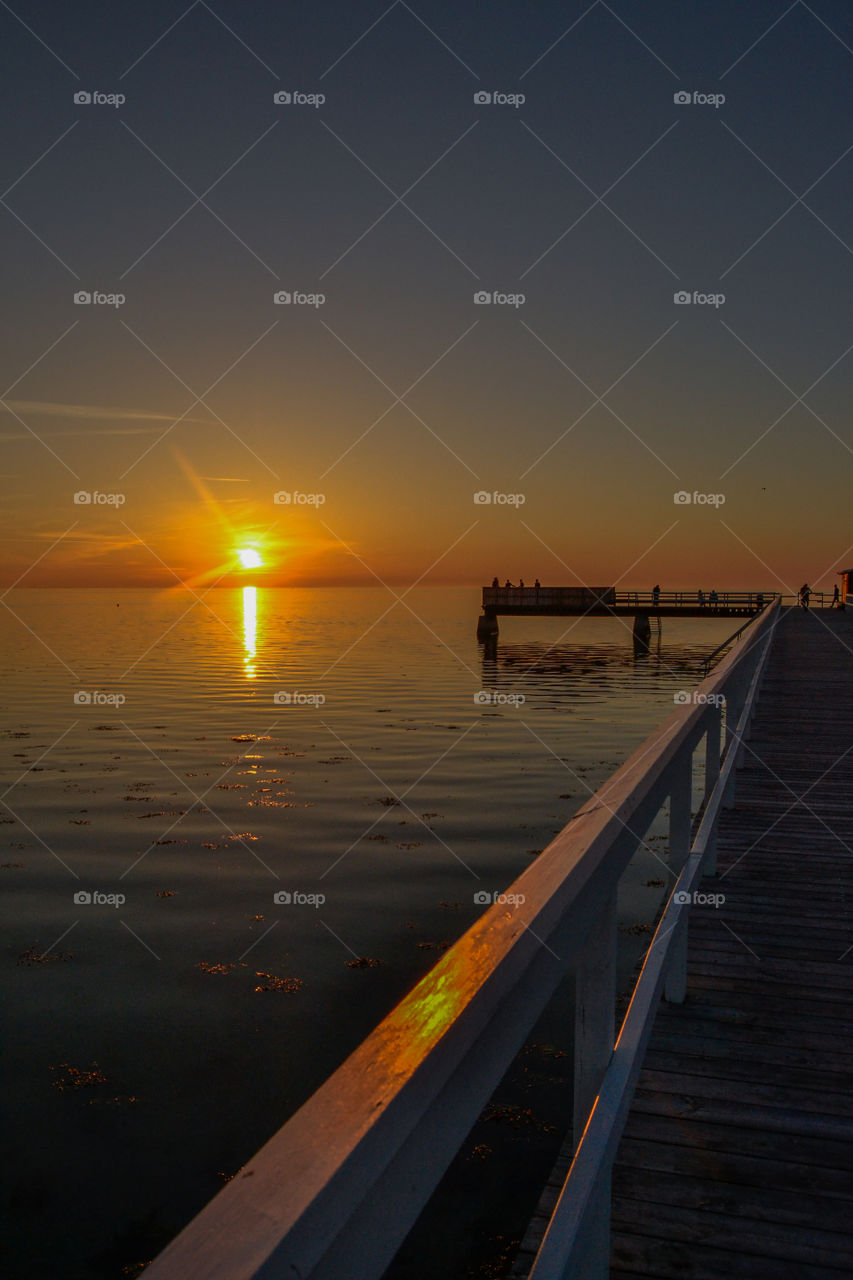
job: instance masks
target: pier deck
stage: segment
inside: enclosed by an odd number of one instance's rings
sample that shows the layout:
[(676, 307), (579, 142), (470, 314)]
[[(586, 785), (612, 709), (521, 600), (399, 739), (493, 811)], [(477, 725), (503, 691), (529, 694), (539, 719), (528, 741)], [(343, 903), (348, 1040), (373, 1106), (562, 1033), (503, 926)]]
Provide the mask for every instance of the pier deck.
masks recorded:
[(781, 1280), (812, 1280), (853, 1274), (853, 738), (853, 629), (842, 613), (789, 611), (780, 624), (732, 809), (723, 813), (718, 836), (718, 876), (703, 883), (709, 892), (726, 894), (723, 907), (696, 905), (691, 909), (687, 998), (685, 1004), (660, 1006), (613, 1174), (611, 1276), (707, 1280), (772, 1276)]

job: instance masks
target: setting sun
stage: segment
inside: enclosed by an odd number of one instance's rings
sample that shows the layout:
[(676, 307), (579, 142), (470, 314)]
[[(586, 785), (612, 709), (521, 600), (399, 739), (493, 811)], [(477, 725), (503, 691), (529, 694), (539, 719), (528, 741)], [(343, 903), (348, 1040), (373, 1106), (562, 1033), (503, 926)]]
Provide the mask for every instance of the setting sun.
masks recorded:
[(238, 551), (237, 554), (242, 566), (247, 569), (258, 568), (262, 566), (262, 559), (258, 552), (253, 548), (245, 548)]

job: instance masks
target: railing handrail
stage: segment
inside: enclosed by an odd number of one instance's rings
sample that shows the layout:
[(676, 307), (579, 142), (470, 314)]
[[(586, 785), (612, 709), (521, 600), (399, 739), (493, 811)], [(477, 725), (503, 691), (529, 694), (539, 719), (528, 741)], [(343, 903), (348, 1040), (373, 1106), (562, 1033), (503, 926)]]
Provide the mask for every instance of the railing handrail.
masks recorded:
[(756, 618), (753, 635), (730, 654), (597, 791), (507, 891), (524, 900), (512, 907), (497, 902), (484, 913), (320, 1088), (174, 1240), (147, 1270), (153, 1280), (268, 1280), (299, 1275), (304, 1280), (347, 1280), (357, 1255), (360, 1280), (380, 1276), (559, 982), (587, 942), (590, 925), (614, 898), (619, 877), (675, 783), (700, 739), (720, 722), (719, 697), (739, 699), (751, 673), (747, 659), (778, 618), (778, 604)]
[[(704, 590), (681, 590), (655, 591), (619, 590), (613, 587), (545, 586), (539, 585), (484, 587), (482, 591), (482, 606), (487, 609), (507, 605), (560, 603), (598, 607), (653, 609), (662, 606), (675, 606), (689, 608), (705, 608), (711, 613), (715, 607), (748, 606), (759, 610), (781, 596), (779, 592), (760, 590), (726, 591)], [(823, 593), (813, 592), (812, 597), (823, 603)]]

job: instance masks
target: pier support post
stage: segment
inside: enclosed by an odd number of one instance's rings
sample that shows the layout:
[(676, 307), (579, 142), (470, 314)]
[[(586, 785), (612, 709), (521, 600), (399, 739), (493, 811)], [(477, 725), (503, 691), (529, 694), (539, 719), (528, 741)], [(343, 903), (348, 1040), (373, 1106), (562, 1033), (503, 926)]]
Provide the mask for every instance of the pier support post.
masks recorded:
[(633, 637), (635, 648), (643, 648), (648, 649), (651, 635), (651, 629), (649, 615), (639, 613), (635, 615), (633, 630)]
[(483, 641), (497, 637), (499, 628), (496, 615), (491, 614), (484, 614), (478, 618), (477, 627), (477, 639)]
[[(691, 809), (692, 787), (692, 754), (686, 754), (675, 761), (670, 799), (669, 837), (670, 865), (675, 876), (680, 873), (687, 860), (689, 851), (692, 820)], [(686, 995), (687, 967), (688, 911), (684, 910), (674, 932), (670, 952), (670, 958), (664, 992), (665, 1001), (672, 1003), (683, 1003)]]
[[(576, 1151), (612, 1055), (615, 1037), (617, 919), (615, 893), (590, 927), (576, 967), (576, 992), (574, 1070), (573, 1145)], [(583, 1231), (583, 1275), (586, 1280), (607, 1280), (610, 1272), (611, 1177), (609, 1171), (599, 1179), (595, 1200), (586, 1214)]]
[[(705, 743), (705, 777), (704, 798), (707, 805), (719, 777), (721, 766), (721, 733), (722, 715), (720, 706), (712, 706), (707, 713), (707, 723)], [(709, 875), (716, 875), (717, 865), (717, 835), (716, 825), (707, 843), (703, 873)]]

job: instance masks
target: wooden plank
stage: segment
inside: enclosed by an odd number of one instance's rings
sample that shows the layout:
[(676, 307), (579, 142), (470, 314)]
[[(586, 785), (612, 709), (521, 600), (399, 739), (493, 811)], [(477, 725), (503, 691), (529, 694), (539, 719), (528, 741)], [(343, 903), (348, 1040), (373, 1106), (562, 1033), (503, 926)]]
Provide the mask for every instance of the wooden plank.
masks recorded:
[(615, 1166), (613, 1178), (613, 1196), (619, 1200), (630, 1200), (648, 1205), (658, 1203), (711, 1213), (721, 1213), (733, 1218), (742, 1214), (756, 1221), (814, 1228), (827, 1231), (838, 1231), (838, 1205), (810, 1188), (798, 1187), (794, 1189), (768, 1188), (750, 1181), (737, 1183), (703, 1177), (687, 1177), (682, 1174), (657, 1172), (653, 1180), (648, 1177), (648, 1170)]
[(708, 1146), (625, 1136), (613, 1174), (633, 1170), (645, 1180), (652, 1198), (658, 1175), (671, 1174), (680, 1178), (694, 1177), (707, 1178), (712, 1172), (714, 1182), (756, 1186), (801, 1194), (813, 1194), (845, 1201), (843, 1212), (853, 1214), (853, 1181), (848, 1170), (801, 1161), (783, 1151), (784, 1159), (774, 1159), (773, 1152), (779, 1153), (780, 1143), (775, 1143), (771, 1151), (759, 1154), (748, 1141), (742, 1143), (745, 1151), (726, 1150), (726, 1139), (715, 1149), (709, 1161)]

